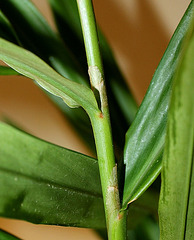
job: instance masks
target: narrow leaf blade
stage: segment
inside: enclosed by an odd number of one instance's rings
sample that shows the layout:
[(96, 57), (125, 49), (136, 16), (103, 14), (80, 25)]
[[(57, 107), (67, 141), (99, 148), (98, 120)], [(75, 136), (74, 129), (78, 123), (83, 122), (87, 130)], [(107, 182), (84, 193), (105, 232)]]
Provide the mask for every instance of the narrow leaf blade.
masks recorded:
[[(32, 3), (30, 0), (12, 1), (8, 1), (0, 0), (1, 9), (8, 19), (2, 14), (2, 19), (0, 13), (0, 37), (23, 46), (27, 49), (38, 55), (40, 57), (61, 74), (66, 77), (76, 82), (88, 85), (87, 72), (82, 71), (79, 60), (73, 56), (71, 50), (66, 48), (66, 47), (59, 37), (50, 27), (45, 19)], [(48, 93), (49, 97), (55, 104), (65, 115), (85, 142), (92, 150), (95, 154), (95, 147), (93, 134), (88, 116), (83, 109), (70, 109), (63, 101), (63, 100)], [(16, 32), (17, 36), (17, 40), (13, 39), (12, 32)], [(85, 52), (83, 52), (84, 56)]]
[(48, 65), (38, 57), (32, 53), (7, 41), (3, 39), (0, 39), (0, 59), (6, 63), (20, 73), (34, 80), (42, 87), (49, 92), (57, 96), (62, 98), (70, 107), (76, 107), (81, 106), (85, 109), (92, 110), (90, 109), (97, 110), (97, 104), (93, 92), (89, 88), (77, 83), (71, 81), (63, 77), (56, 72)]
[(78, 13), (77, 4), (76, 0), (67, 1), (53, 0), (48, 0), (56, 23), (57, 29), (61, 37), (65, 43), (68, 47), (73, 53), (79, 61), (81, 64), (86, 73), (88, 68), (87, 63), (85, 49), (84, 45), (82, 32), (79, 15)]
[(37, 55), (58, 71), (62, 75), (75, 81), (83, 84), (88, 85), (86, 77), (83, 73), (79, 65), (79, 64), (69, 51), (55, 32), (51, 28), (45, 19), (33, 4), (30, 0), (19, 0), (21, 1), (10, 0), (8, 1), (0, 0), (1, 10), (10, 22), (13, 28), (16, 33), (21, 45), (27, 49), (31, 51)]
[[(72, 56), (72, 49), (76, 48), (73, 44), (68, 50), (60, 38), (50, 27), (43, 16), (29, 0), (13, 1), (12, 0), (8, 1), (0, 0), (1, 9), (7, 17), (6, 22), (3, 14), (2, 23), (0, 17), (0, 37), (1, 37), (12, 42), (13, 38), (11, 34), (6, 34), (9, 33), (16, 32), (18, 37), (14, 42), (20, 45), (34, 53), (40, 57), (61, 74), (75, 82), (82, 83), (88, 86), (87, 71), (82, 71), (82, 61), (78, 62), (79, 58)], [(65, 115), (85, 142), (92, 150), (95, 154), (95, 146), (92, 129), (87, 115), (83, 109), (70, 109), (63, 101), (63, 100), (51, 94), (48, 94), (49, 97), (55, 104)], [(69, 33), (66, 33), (66, 38), (70, 39)], [(85, 56), (85, 51), (83, 48), (83, 53)]]
[[(110, 91), (116, 100), (116, 104), (117, 103), (121, 109), (127, 123), (131, 124), (135, 116), (137, 109), (137, 105), (132, 94), (128, 88), (122, 75), (117, 64), (112, 51), (108, 43), (101, 30), (98, 28), (99, 41), (100, 43), (103, 61), (105, 73), (105, 77), (109, 91)], [(59, 32), (65, 43), (71, 48), (74, 46), (73, 50), (76, 57), (82, 61), (83, 61), (84, 48), (83, 39), (80, 21), (77, 7), (76, 0), (67, 1), (55, 0), (49, 0), (56, 22)], [(82, 65), (86, 65), (86, 58), (85, 60), (85, 64)]]
[(188, 202), (187, 219), (186, 231), (185, 238), (187, 240), (192, 240), (194, 237), (194, 230), (193, 232), (194, 226), (194, 186), (193, 188), (194, 184), (194, 156), (192, 162), (193, 163), (193, 167), (192, 167), (190, 186), (191, 186), (189, 196)]
[(14, 43), (17, 43), (17, 40), (16, 35), (13, 28), (12, 27), (9, 21), (1, 11), (0, 9), (0, 37), (4, 38), (5, 39)]
[[(66, 46), (70, 48), (67, 50), (60, 39), (51, 29), (46, 22), (44, 18), (29, 0), (16, 1), (12, 0), (8, 1), (0, 0), (2, 10), (9, 20), (17, 34), (22, 46), (33, 52), (43, 59), (61, 74), (70, 79), (81, 83), (88, 84), (87, 75), (87, 68), (85, 58), (84, 59), (85, 54), (78, 14), (75, 0), (69, 1), (50, 1), (53, 11), (57, 20), (58, 26)], [(137, 106), (132, 96), (129, 92), (128, 89), (115, 61), (112, 53), (107, 43), (100, 32), (100, 44), (102, 48), (107, 84), (107, 88), (110, 101), (109, 104), (112, 114), (111, 122), (113, 127), (113, 137), (119, 153), (122, 152), (124, 144), (124, 135), (136, 112)], [(88, 145), (95, 151), (92, 131), (87, 116), (82, 109), (70, 109), (58, 99), (50, 97), (62, 111), (66, 114), (81, 136), (86, 135)], [(74, 53), (75, 57), (72, 60), (72, 55), (70, 51)], [(74, 63), (75, 58), (80, 63)], [(76, 33), (78, 29), (79, 34)], [(74, 120), (78, 118), (78, 121)]]
[(20, 74), (11, 68), (6, 66), (5, 66), (0, 66), (0, 75), (18, 75)]
[[(0, 215), (4, 217), (26, 220), (35, 223), (62, 225), (86, 227), (93, 227), (101, 230), (105, 228), (105, 222), (100, 180), (97, 160), (43, 141), (33, 137), (21, 131), (3, 123), (0, 123), (0, 195)], [(148, 191), (130, 207), (130, 213), (128, 217), (128, 228), (134, 228), (147, 215), (157, 216), (157, 204), (158, 195)]]
[(164, 143), (165, 139), (167, 115), (172, 88), (172, 80), (180, 55), (180, 51), (181, 45), (187, 31), (190, 21), (192, 13), (192, 3), (190, 5), (176, 30), (164, 55), (155, 73), (146, 95), (141, 105), (134, 121), (127, 133), (124, 154), (124, 159), (126, 166), (125, 184), (124, 188), (123, 207), (125, 209), (129, 203), (137, 199), (151, 184), (156, 178), (160, 172), (161, 168), (161, 162)]
[(4, 231), (0, 229), (0, 239), (3, 240), (20, 240), (20, 239)]
[(33, 137), (0, 122), (0, 189), (0, 215), (4, 217), (20, 219), (26, 220), (34, 223), (49, 224), (83, 227), (100, 228), (105, 228), (105, 223), (104, 212), (100, 181), (97, 160), (63, 148), (56, 146)]
[(156, 221), (149, 217), (147, 217), (133, 230), (128, 230), (127, 234), (128, 236), (127, 240), (143, 240), (141, 239), (148, 240), (158, 240), (159, 238), (159, 227)]
[[(129, 126), (132, 122), (134, 118), (137, 111), (137, 104), (125, 81), (123, 76), (120, 71), (118, 65), (115, 60), (114, 55), (107, 41), (99, 28), (98, 29), (98, 33), (101, 50), (102, 57), (105, 76), (106, 86), (108, 95), (110, 112), (111, 112), (111, 121), (113, 132), (113, 140), (119, 153), (123, 151), (124, 143), (124, 137), (127, 130)], [(84, 59), (85, 53), (83, 39), (80, 21), (77, 6), (76, 0), (67, 1), (55, 0), (49, 0), (56, 22), (58, 30), (66, 45), (72, 50), (76, 57), (82, 65), (87, 73), (87, 62), (85, 57)]]
[(194, 209), (192, 205), (194, 197), (194, 187), (193, 183), (194, 173), (193, 169), (194, 165), (193, 157), (194, 155), (194, 63), (194, 17), (183, 48), (181, 61), (174, 79), (174, 86), (168, 118), (168, 124), (166, 140), (164, 152), (162, 174), (162, 181), (160, 201), (160, 227), (161, 231), (160, 240), (167, 239), (171, 240), (175, 239), (179, 240), (184, 239), (193, 239), (194, 235)]

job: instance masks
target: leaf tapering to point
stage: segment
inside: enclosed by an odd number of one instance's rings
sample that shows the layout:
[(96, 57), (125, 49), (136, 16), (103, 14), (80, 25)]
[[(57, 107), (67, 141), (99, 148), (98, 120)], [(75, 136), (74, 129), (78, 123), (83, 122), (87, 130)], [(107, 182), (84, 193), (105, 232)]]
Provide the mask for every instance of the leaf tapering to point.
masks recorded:
[(193, 205), (194, 197), (194, 120), (194, 11), (193, 14), (193, 21), (192, 21), (186, 38), (183, 47), (181, 60), (175, 76), (172, 97), (168, 117), (167, 133), (164, 151), (162, 174), (162, 181), (160, 201), (159, 211), (160, 223), (160, 239), (163, 240), (183, 240), (181, 239), (190, 240), (194, 239), (194, 209)]
[(191, 3), (187, 10), (175, 32), (163, 57), (154, 75), (148, 90), (132, 125), (129, 129), (126, 135), (126, 140), (124, 154), (124, 159), (126, 166), (125, 183), (123, 201), (123, 208), (125, 209), (129, 203), (135, 201), (151, 184), (156, 178), (160, 172), (161, 168), (161, 163), (166, 131), (167, 116), (172, 89), (172, 80), (179, 60), (181, 55), (180, 52), (182, 43), (189, 26), (193, 10), (192, 4)]

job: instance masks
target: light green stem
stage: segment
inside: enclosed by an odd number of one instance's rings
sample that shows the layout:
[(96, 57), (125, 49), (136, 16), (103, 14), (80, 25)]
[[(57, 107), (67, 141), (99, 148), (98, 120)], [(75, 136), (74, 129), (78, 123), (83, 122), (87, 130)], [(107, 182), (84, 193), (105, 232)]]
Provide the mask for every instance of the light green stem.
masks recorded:
[(109, 113), (105, 86), (104, 79), (104, 75), (100, 52), (98, 39), (95, 18), (93, 9), (92, 0), (77, 0), (77, 3), (79, 11), (81, 22), (85, 45), (88, 64), (89, 70), (89, 74), (92, 87), (96, 89), (99, 93), (101, 104), (101, 109), (96, 113), (89, 113), (93, 129), (95, 140), (98, 158), (101, 181), (104, 202), (106, 218), (108, 233), (109, 240), (122, 240), (126, 239), (126, 212), (120, 212), (120, 204), (118, 184), (117, 171), (117, 166), (115, 162), (113, 147), (111, 130)]
[(92, 2), (91, 0), (77, 0), (77, 3), (80, 16), (83, 34), (86, 52), (87, 58), (88, 66), (97, 66), (102, 75), (103, 75), (103, 65), (101, 59), (100, 51), (97, 32), (95, 19)]
[(122, 240), (126, 239), (126, 211), (120, 213), (120, 204), (118, 184), (117, 173), (117, 165), (115, 164), (113, 151), (111, 131), (109, 122), (100, 110), (99, 113), (95, 115), (90, 115), (91, 120), (93, 128), (95, 140), (97, 151), (100, 173), (102, 189), (104, 202), (106, 218), (108, 233), (109, 240)]

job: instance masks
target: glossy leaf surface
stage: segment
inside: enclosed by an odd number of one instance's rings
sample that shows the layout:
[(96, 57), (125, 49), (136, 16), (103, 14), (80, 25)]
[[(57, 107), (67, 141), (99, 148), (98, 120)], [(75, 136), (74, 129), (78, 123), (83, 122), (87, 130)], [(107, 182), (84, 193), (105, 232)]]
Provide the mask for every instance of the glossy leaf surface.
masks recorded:
[(0, 229), (0, 239), (3, 240), (20, 240), (20, 239), (4, 231)]
[(51, 224), (73, 226), (97, 228), (105, 228), (105, 222), (102, 195), (97, 161), (94, 159), (40, 140), (17, 130), (1, 122), (0, 127), (0, 215), (4, 217), (27, 220), (34, 223)]
[(0, 59), (6, 63), (14, 69), (25, 76), (30, 78), (34, 80), (42, 87), (49, 92), (57, 96), (62, 98), (70, 107), (75, 107), (82, 106), (86, 110), (90, 111), (91, 110), (95, 111), (98, 110), (96, 100), (93, 93), (89, 88), (77, 83), (71, 81), (63, 77), (56, 72), (48, 65), (38, 57), (32, 53), (5, 40), (0, 39)]
[(164, 143), (165, 139), (167, 115), (172, 88), (172, 80), (175, 70), (177, 67), (177, 63), (180, 57), (180, 48), (186, 32), (188, 28), (192, 11), (192, 6), (190, 5), (174, 34), (166, 51), (155, 73), (145, 97), (141, 105), (134, 121), (132, 125), (127, 132), (124, 155), (124, 159), (126, 166), (124, 193), (123, 202), (123, 208), (126, 208), (129, 203), (135, 200), (148, 188), (158, 175), (161, 169), (161, 162)]
[(194, 17), (183, 47), (180, 65), (176, 73), (174, 81), (174, 85), (168, 119), (168, 124), (166, 140), (164, 152), (162, 174), (162, 181), (160, 201), (160, 228), (161, 232), (160, 237), (161, 240), (175, 240), (173, 239), (182, 240), (182, 239), (189, 240), (194, 239), (194, 158)]

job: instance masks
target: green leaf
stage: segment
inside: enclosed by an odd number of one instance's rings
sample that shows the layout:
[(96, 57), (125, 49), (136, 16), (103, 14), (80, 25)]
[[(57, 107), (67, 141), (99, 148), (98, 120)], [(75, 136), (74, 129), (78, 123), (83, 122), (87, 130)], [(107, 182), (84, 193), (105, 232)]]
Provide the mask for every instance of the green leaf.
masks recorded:
[[(124, 136), (129, 126), (132, 122), (134, 118), (137, 111), (137, 104), (128, 88), (116, 62), (113, 54), (108, 43), (99, 28), (98, 30), (99, 40), (100, 44), (104, 68), (106, 85), (108, 94), (109, 104), (111, 115), (111, 120), (113, 131), (113, 139), (120, 153), (123, 149), (124, 145)], [(76, 0), (67, 1), (55, 0), (49, 0), (50, 5), (54, 15), (59, 32), (65, 43), (73, 52), (86, 71), (87, 71), (87, 64), (86, 60), (82, 33), (80, 21), (77, 6)]]
[(161, 168), (161, 161), (166, 131), (166, 127), (167, 115), (172, 88), (172, 80), (180, 55), (180, 48), (189, 25), (192, 11), (192, 6), (190, 5), (175, 32), (163, 57), (154, 75), (146, 95), (141, 105), (134, 121), (127, 133), (124, 154), (124, 159), (126, 166), (125, 183), (123, 201), (123, 209), (127, 208), (127, 205), (138, 198), (151, 184), (156, 178), (160, 172)]
[(18, 75), (18, 72), (17, 72), (11, 68), (6, 66), (0, 66), (0, 75)]
[[(85, 58), (85, 52), (77, 9), (76, 1), (59, 1), (55, 0), (50, 2), (58, 24), (59, 29), (65, 43), (69, 49), (67, 50), (60, 39), (51, 29), (46, 22), (44, 18), (29, 0), (16, 1), (12, 0), (8, 1), (0, 0), (2, 10), (9, 20), (18, 36), (20, 42), (24, 47), (38, 55), (61, 74), (66, 77), (72, 80), (81, 83), (88, 84), (87, 69)], [(113, 55), (107, 43), (100, 32), (100, 43), (103, 49), (102, 49), (109, 100), (109, 104), (112, 114), (113, 137), (116, 144), (119, 156), (121, 151), (122, 152), (124, 144), (124, 136), (131, 121), (132, 120), (137, 109), (136, 104), (132, 96), (129, 92), (124, 80), (113, 57)], [(54, 102), (70, 120), (81, 136), (86, 135), (84, 139), (93, 151), (95, 152), (94, 142), (92, 132), (87, 115), (86, 115), (82, 109), (69, 109), (60, 99), (51, 97), (53, 95), (49, 95)], [(72, 52), (75, 54), (76, 58), (72, 57)], [(78, 28), (79, 34), (75, 34)], [(111, 87), (109, 87), (109, 82), (111, 83)], [(76, 63), (75, 59), (80, 62)], [(120, 110), (123, 109), (124, 113)]]
[(0, 11), (0, 37), (1, 37), (14, 43), (17, 43), (17, 40), (15, 32), (7, 18), (5, 17), (1, 10)]
[(126, 239), (131, 240), (155, 240), (159, 239), (159, 227), (156, 221), (149, 217), (147, 217), (133, 230), (128, 230), (127, 232), (128, 238)]
[(124, 147), (125, 141), (124, 142), (126, 132), (128, 128), (134, 120), (138, 107), (133, 95), (127, 85), (123, 76), (118, 67), (111, 49), (110, 48), (108, 43), (100, 30), (98, 31), (100, 44), (102, 51), (102, 55), (104, 67), (106, 87), (107, 87), (107, 93), (109, 102), (109, 106), (111, 115), (111, 120), (113, 135), (113, 140), (116, 144), (116, 146), (121, 153), (120, 154), (121, 156)]
[(69, 78), (79, 83), (83, 83), (88, 85), (86, 77), (81, 70), (79, 64), (76, 60), (71, 54), (69, 50), (65, 47), (63, 43), (56, 33), (53, 31), (44, 18), (32, 3), (31, 1), (27, 0), (19, 0), (21, 1), (10, 0), (8, 1), (0, 0), (1, 10), (5, 15), (11, 23), (13, 28), (16, 33), (19, 40), (23, 47), (33, 52), (40, 57), (54, 68), (61, 74), (67, 78)]
[(18, 240), (20, 239), (16, 237), (0, 229), (0, 239), (3, 240)]
[(89, 117), (88, 116), (85, 111), (81, 108), (70, 108), (66, 105), (62, 99), (46, 92), (48, 96), (56, 105), (67, 118), (68, 116), (68, 118), (70, 122), (78, 133), (79, 133), (79, 135), (85, 143), (92, 151), (94, 154), (95, 155), (96, 150), (93, 133), (92, 128)]
[(73, 226), (97, 228), (105, 228), (105, 222), (102, 195), (97, 160), (43, 141), (33, 137), (2, 123), (0, 123), (0, 207), (0, 215), (4, 217), (20, 219), (26, 220), (34, 223), (51, 224)]
[[(100, 43), (105, 72), (105, 78), (109, 89), (114, 93), (114, 97), (116, 103), (122, 111), (122, 114), (124, 114), (125, 120), (129, 125), (133, 120), (137, 110), (137, 105), (125, 82), (125, 81), (118, 67), (111, 49), (106, 39), (99, 28), (98, 29), (99, 39)], [(50, 5), (54, 15), (59, 32), (64, 41), (67, 45), (74, 53), (78, 59), (83, 62), (84, 48), (83, 39), (80, 21), (77, 7), (76, 0), (67, 1), (55, 0), (49, 0)], [(86, 58), (83, 64), (86, 65)], [(112, 98), (110, 102), (111, 105)], [(115, 102), (113, 105), (115, 106)]]
[(129, 206), (127, 224), (127, 229), (133, 230), (148, 216), (152, 216), (152, 218), (157, 219), (158, 219), (158, 208), (159, 194), (149, 189), (142, 195), (133, 203)]
[(181, 60), (175, 76), (173, 90), (169, 112), (168, 119), (167, 133), (163, 159), (162, 174), (162, 181), (159, 212), (160, 214), (160, 227), (161, 231), (160, 238), (162, 240), (166, 239), (171, 240), (177, 239), (178, 240), (190, 240), (194, 239), (194, 158), (194, 13), (193, 15), (193, 20), (190, 26), (188, 34), (183, 47)]
[(54, 16), (57, 28), (60, 35), (63, 40), (68, 47), (73, 53), (79, 61), (84, 69), (86, 73), (88, 68), (87, 63), (85, 49), (84, 45), (82, 32), (79, 15), (78, 13), (77, 4), (76, 0), (67, 1), (55, 0), (48, 0), (49, 3)]
[[(29, 0), (13, 1), (4, 1), (0, 0), (1, 8), (6, 15), (9, 19), (12, 24), (7, 24), (5, 30), (9, 32), (13, 30), (13, 26), (17, 34), (19, 39), (19, 43), (23, 46), (43, 59), (54, 68), (61, 74), (70, 79), (79, 83), (88, 84), (87, 72), (84, 74), (78, 62), (76, 62), (77, 57), (72, 56), (71, 51), (76, 47), (73, 45), (71, 45), (71, 50), (66, 48), (61, 40), (51, 29), (44, 18), (31, 2)], [(70, 109), (63, 101), (63, 100), (51, 94), (48, 94), (49, 97), (56, 105), (65, 115), (69, 119), (71, 123), (85, 142), (92, 150), (95, 154), (95, 147), (92, 129), (90, 123), (89, 119), (87, 115), (83, 109)], [(12, 42), (12, 38), (2, 35), (2, 37)], [(67, 32), (66, 37), (68, 40), (70, 37), (68, 33)], [(83, 48), (83, 53), (82, 57), (85, 56), (85, 51)], [(0, 35), (1, 33), (1, 24), (0, 26)]]
[(190, 190), (188, 202), (189, 202), (188, 207), (187, 213), (187, 217), (186, 234), (186, 238), (184, 239), (188, 240), (192, 240), (194, 237), (194, 230), (193, 232), (194, 226), (194, 186), (193, 188), (194, 184), (194, 158), (193, 156), (192, 163), (193, 165), (191, 171), (192, 171), (191, 174), (190, 186), (191, 186), (189, 190)]
[[(0, 215), (5, 217), (25, 220), (36, 223), (77, 226), (84, 227), (105, 228), (105, 221), (100, 181), (98, 165), (97, 161), (94, 159), (40, 140), (3, 123), (0, 123)], [(128, 228), (133, 228), (148, 215), (156, 216), (158, 195), (148, 191), (134, 203), (130, 207), (130, 213), (128, 219)]]
[(93, 93), (89, 88), (77, 83), (71, 81), (63, 77), (56, 72), (43, 61), (34, 54), (7, 41), (0, 38), (0, 59), (6, 63), (17, 71), (23, 75), (35, 80), (39, 85), (49, 92), (57, 96), (62, 98), (70, 107), (76, 107), (81, 106), (87, 111), (98, 111), (96, 100)]

